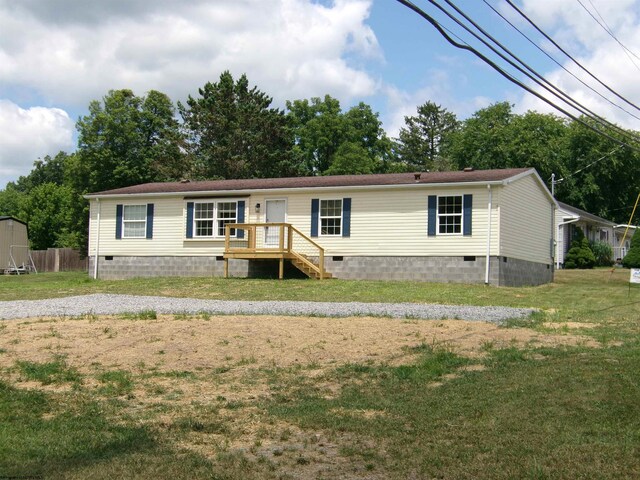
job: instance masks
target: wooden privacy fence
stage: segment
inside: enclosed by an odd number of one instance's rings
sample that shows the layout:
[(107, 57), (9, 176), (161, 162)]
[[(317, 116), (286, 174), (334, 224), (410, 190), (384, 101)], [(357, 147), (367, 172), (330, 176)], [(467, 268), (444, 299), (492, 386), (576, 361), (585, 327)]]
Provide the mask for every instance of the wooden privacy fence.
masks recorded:
[(81, 270), (88, 270), (88, 257), (81, 257), (79, 252), (70, 248), (50, 248), (46, 250), (31, 251), (31, 255), (36, 268), (38, 272), (55, 272)]

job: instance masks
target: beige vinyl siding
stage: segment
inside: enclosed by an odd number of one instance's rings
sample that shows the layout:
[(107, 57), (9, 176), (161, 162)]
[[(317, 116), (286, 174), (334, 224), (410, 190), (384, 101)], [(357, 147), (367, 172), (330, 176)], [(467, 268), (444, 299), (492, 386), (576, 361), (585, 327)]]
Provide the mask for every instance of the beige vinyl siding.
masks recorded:
[[(266, 199), (287, 199), (287, 221), (310, 237), (311, 213), (312, 198), (325, 199), (352, 198), (351, 237), (316, 237), (312, 239), (325, 248), (328, 255), (390, 256), (445, 256), (486, 255), (487, 235), (487, 210), (488, 192), (486, 186), (470, 187), (387, 189), (348, 189), (329, 192), (325, 191), (264, 194), (252, 195), (243, 199), (246, 203), (246, 222), (263, 222), (265, 218)], [(170, 197), (142, 197), (138, 199), (101, 199), (100, 255), (167, 256), (202, 256), (223, 255), (224, 240), (185, 239), (186, 201), (182, 196)], [(473, 194), (472, 235), (439, 235), (428, 237), (427, 232), (427, 200), (429, 195), (460, 195)], [(153, 239), (115, 239), (116, 204), (141, 204), (154, 203), (154, 218)], [(493, 187), (493, 201), (491, 255), (498, 255), (499, 212), (496, 194), (499, 188)], [(90, 254), (95, 255), (95, 238), (96, 200), (91, 201), (91, 227)], [(255, 212), (256, 202), (261, 204), (260, 214)]]
[[(150, 197), (124, 200), (120, 199), (104, 199), (100, 201), (101, 211), (100, 243), (99, 248), (101, 256), (109, 255), (156, 256), (177, 255), (175, 256), (222, 255), (224, 248), (224, 238), (218, 239), (186, 239), (186, 200), (181, 196), (174, 197)], [(139, 238), (115, 239), (116, 221), (116, 205), (137, 205), (154, 203), (153, 239)], [(92, 225), (91, 229), (92, 233), (89, 253), (95, 256), (95, 233), (97, 229)], [(91, 202), (91, 219), (95, 223), (96, 213), (96, 201)]]
[(504, 187), (501, 194), (500, 221), (500, 255), (519, 259), (548, 264), (552, 264), (551, 243), (554, 236), (553, 230), (554, 218), (553, 203), (544, 190), (534, 175), (528, 175), (512, 182)]
[[(272, 195), (253, 195), (250, 202), (253, 206), (257, 202), (262, 206), (258, 221), (264, 221), (266, 199), (287, 199), (287, 221), (310, 237), (311, 227), (311, 200), (315, 198), (322, 200), (352, 198), (350, 237), (332, 236), (313, 237), (314, 241), (324, 247), (327, 255), (364, 256), (466, 256), (481, 256), (486, 254), (487, 234), (487, 207), (488, 195), (486, 186), (478, 187), (383, 189), (347, 189), (329, 192), (325, 191)], [(429, 237), (427, 233), (427, 200), (429, 195), (461, 195), (473, 193), (472, 235), (468, 237), (461, 235), (440, 235)], [(492, 255), (498, 255), (498, 212), (495, 202), (492, 218)]]

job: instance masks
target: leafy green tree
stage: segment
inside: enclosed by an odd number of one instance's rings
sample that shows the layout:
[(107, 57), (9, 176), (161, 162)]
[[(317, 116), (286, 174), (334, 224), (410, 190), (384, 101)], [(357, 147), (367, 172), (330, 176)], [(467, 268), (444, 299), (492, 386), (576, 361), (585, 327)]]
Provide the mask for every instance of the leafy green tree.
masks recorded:
[(294, 153), (305, 168), (307, 174), (362, 173), (381, 173), (389, 170), (397, 160), (393, 142), (388, 138), (376, 113), (366, 104), (362, 102), (343, 113), (338, 100), (327, 95), (322, 99), (315, 97), (310, 100), (299, 100), (287, 102), (288, 118), (295, 138)]
[(326, 94), (324, 98), (315, 97), (310, 100), (303, 100), (287, 101), (287, 107), (288, 111), (287, 116), (294, 135), (295, 146), (294, 152), (304, 167), (306, 174), (318, 174), (327, 171), (332, 163), (336, 152), (340, 146), (347, 138), (347, 126), (342, 113), (339, 101)]
[(442, 171), (451, 169), (452, 165), (445, 155), (452, 135), (459, 128), (459, 123), (455, 115), (435, 103), (428, 101), (417, 108), (417, 116), (405, 116), (405, 127), (402, 127), (399, 133), (399, 155), (404, 163), (416, 170)]
[(636, 228), (636, 230), (631, 240), (630, 248), (626, 255), (622, 261), (622, 265), (626, 268), (640, 268), (640, 228)]
[(513, 159), (509, 156), (507, 147), (510, 141), (508, 128), (514, 117), (511, 106), (508, 102), (501, 102), (477, 111), (468, 119), (464, 121), (460, 129), (452, 134), (449, 140), (450, 145), (447, 151), (455, 166), (459, 169), (470, 167), (477, 169), (505, 168), (513, 165)]
[(24, 193), (19, 190), (14, 182), (9, 182), (6, 186), (4, 190), (0, 190), (0, 216), (11, 216), (19, 218), (20, 210), (20, 204), (24, 195)]
[(29, 192), (32, 188), (45, 183), (53, 183), (61, 186), (64, 182), (65, 169), (69, 156), (66, 152), (61, 151), (54, 157), (47, 155), (42, 159), (37, 159), (34, 163), (31, 172), (26, 176), (21, 176), (16, 183), (16, 187), (23, 192)]
[[(160, 92), (152, 91), (145, 97), (138, 97), (130, 90), (111, 90), (101, 101), (92, 101), (89, 106), (89, 115), (80, 118), (77, 124), (78, 134), (77, 173), (83, 180), (80, 191), (99, 191), (153, 181), (175, 179), (175, 175), (162, 176), (160, 166), (168, 159), (179, 161), (184, 158), (180, 148), (180, 135), (177, 121), (174, 117), (174, 108), (169, 98)], [(184, 164), (182, 170), (188, 176), (191, 169), (188, 164)]]
[(345, 142), (338, 148), (331, 165), (323, 174), (330, 175), (368, 174), (374, 173), (376, 169), (376, 163), (367, 150), (361, 144), (350, 142)]
[(185, 105), (179, 103), (178, 108), (183, 119), (188, 141), (188, 149), (194, 160), (197, 174), (204, 178), (262, 178), (295, 175), (300, 171), (293, 160), (292, 152), (293, 140), (283, 111), (270, 107), (273, 99), (255, 87), (250, 88), (247, 76), (243, 75), (235, 82), (230, 72), (224, 71), (217, 83), (208, 82), (200, 89), (198, 98), (189, 96)]
[(29, 238), (32, 249), (38, 250), (55, 247), (75, 246), (67, 244), (73, 235), (73, 214), (72, 203), (76, 201), (74, 193), (70, 187), (53, 183), (43, 183), (33, 188), (29, 193), (22, 198), (19, 217), (29, 225)]
[[(638, 194), (638, 185), (636, 179), (640, 178), (640, 155), (635, 151), (597, 133), (577, 122), (573, 122), (568, 126), (564, 156), (564, 170), (569, 173), (558, 177), (563, 179), (556, 188), (556, 195), (558, 199), (594, 214), (619, 223), (627, 223)], [(623, 140), (623, 136), (612, 130), (607, 130), (606, 133), (615, 139)], [(584, 117), (585, 123), (594, 123)]]

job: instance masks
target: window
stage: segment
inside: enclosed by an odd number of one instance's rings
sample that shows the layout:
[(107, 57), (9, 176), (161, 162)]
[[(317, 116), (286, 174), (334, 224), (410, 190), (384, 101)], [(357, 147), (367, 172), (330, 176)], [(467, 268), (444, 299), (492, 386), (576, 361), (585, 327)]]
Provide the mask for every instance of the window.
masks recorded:
[(443, 196), (438, 198), (437, 218), (438, 224), (438, 234), (458, 234), (462, 233), (462, 221), (463, 207), (462, 196)]
[[(236, 202), (219, 202), (217, 205), (217, 220), (218, 236), (225, 236), (225, 225), (229, 223), (236, 223), (236, 215), (237, 209)], [(235, 229), (231, 229), (230, 234), (231, 236), (235, 236)]]
[(147, 205), (124, 205), (123, 208), (122, 222), (123, 232), (123, 238), (146, 238), (146, 223)]
[[(194, 203), (193, 217), (194, 237), (225, 237), (225, 225), (229, 223), (237, 223), (237, 202), (233, 201), (221, 201), (217, 202), (200, 202)], [(235, 229), (231, 229), (231, 236), (236, 236)]]
[(340, 236), (342, 233), (342, 199), (338, 199), (336, 200), (320, 200), (320, 213), (319, 217), (320, 221), (320, 231), (321, 235), (332, 236)]

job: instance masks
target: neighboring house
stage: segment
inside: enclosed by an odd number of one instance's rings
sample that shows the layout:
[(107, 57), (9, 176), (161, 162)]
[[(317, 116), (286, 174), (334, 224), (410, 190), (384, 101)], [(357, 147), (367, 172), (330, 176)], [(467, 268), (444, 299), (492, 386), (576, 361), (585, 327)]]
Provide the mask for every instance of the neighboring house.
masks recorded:
[(0, 273), (19, 273), (25, 271), (29, 271), (32, 264), (30, 260), (28, 243), (28, 233), (27, 224), (11, 216), (0, 216)]
[(414, 173), (160, 183), (145, 184), (90, 194), (90, 274), (100, 278), (118, 278), (161, 275), (220, 276), (228, 272), (235, 276), (251, 276), (271, 265), (289, 261), (310, 275), (351, 279), (400, 279), (443, 282), (483, 283), (509, 286), (542, 284), (553, 280), (553, 245), (555, 201), (534, 169), (467, 170), (454, 172)]
[(607, 243), (612, 247), (613, 255), (613, 260), (618, 261), (625, 257), (630, 245), (630, 240), (635, 230), (634, 226), (620, 225), (567, 204), (557, 201), (558, 207), (555, 214), (556, 220), (556, 265), (559, 269), (564, 263), (565, 256), (569, 249), (578, 229), (580, 229), (587, 239), (592, 242), (598, 241)]

